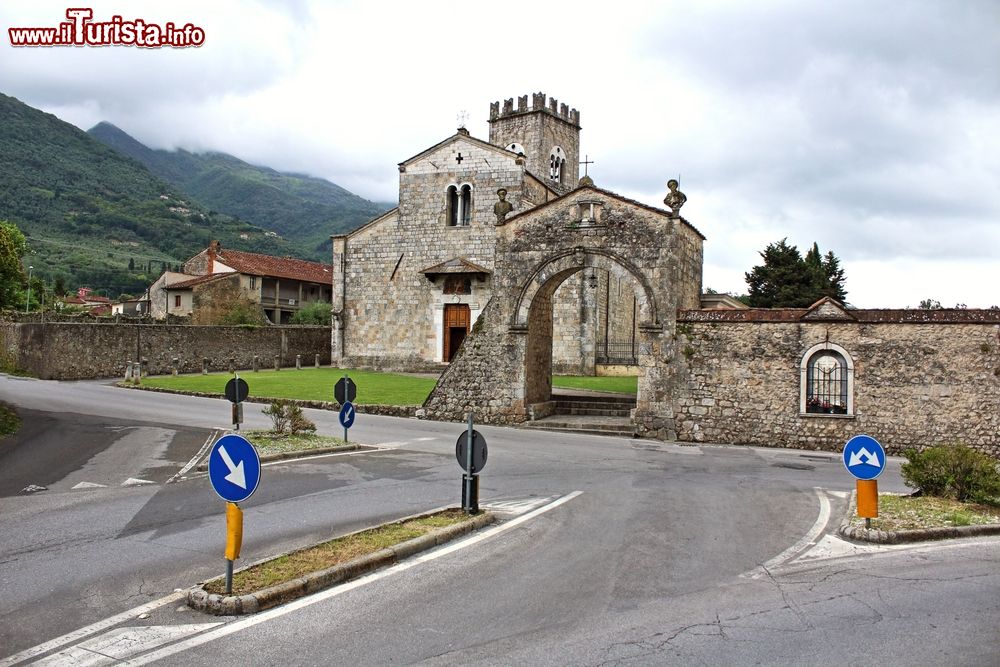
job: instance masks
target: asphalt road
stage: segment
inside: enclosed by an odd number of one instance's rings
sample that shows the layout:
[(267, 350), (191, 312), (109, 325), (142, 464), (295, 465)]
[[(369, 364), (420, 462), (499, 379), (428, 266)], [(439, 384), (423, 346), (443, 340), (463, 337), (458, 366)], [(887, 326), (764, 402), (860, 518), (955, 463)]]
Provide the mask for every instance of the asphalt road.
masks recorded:
[[(219, 619), (187, 610), (171, 593), (222, 571), (223, 507), (203, 476), (191, 473), (166, 484), (201, 448), (213, 428), (223, 427), (230, 412), (225, 402), (119, 389), (98, 383), (58, 383), (0, 377), (0, 399), (34, 411), (25, 425), (37, 462), (18, 446), (0, 451), (0, 537), (0, 656), (44, 657), (43, 664), (142, 664), (155, 659), (167, 664), (706, 664), (940, 664), (945, 654), (953, 664), (995, 664), (1000, 614), (997, 539), (905, 548), (856, 547), (831, 538), (853, 485), (837, 455), (710, 445), (694, 447), (636, 440), (481, 427), (491, 449), (481, 488), (482, 502), (523, 519), (357, 583), (246, 619)], [(244, 563), (387, 519), (458, 502), (461, 484), (453, 447), (462, 425), (359, 415), (351, 438), (382, 447), (377, 451), (267, 465), (258, 492), (245, 503)], [(338, 433), (335, 413), (307, 411), (323, 432)], [(879, 483), (882, 490), (903, 490), (894, 460)], [(30, 478), (50, 490), (29, 494), (13, 490)], [(122, 487), (115, 470), (154, 483)], [(266, 426), (267, 418), (247, 406), (249, 426)], [(74, 636), (63, 636), (117, 614), (124, 615)], [(101, 474), (106, 486), (72, 487)]]

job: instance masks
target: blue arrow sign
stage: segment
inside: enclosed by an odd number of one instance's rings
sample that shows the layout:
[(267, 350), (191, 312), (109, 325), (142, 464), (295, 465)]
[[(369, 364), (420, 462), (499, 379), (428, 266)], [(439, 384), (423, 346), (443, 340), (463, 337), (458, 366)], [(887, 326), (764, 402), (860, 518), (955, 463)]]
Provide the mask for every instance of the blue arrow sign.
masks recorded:
[(260, 481), (261, 467), (257, 452), (251, 443), (239, 435), (229, 434), (219, 439), (210, 452), (208, 469), (210, 480), (215, 491), (224, 501), (236, 503), (246, 500), (254, 493)]
[(343, 405), (339, 414), (339, 419), (340, 423), (345, 429), (349, 429), (354, 423), (356, 412), (354, 405), (349, 401)]
[(855, 478), (862, 480), (871, 480), (879, 476), (883, 471), (885, 463), (885, 451), (881, 444), (872, 437), (865, 435), (853, 436), (846, 444), (843, 453), (843, 460), (846, 468)]

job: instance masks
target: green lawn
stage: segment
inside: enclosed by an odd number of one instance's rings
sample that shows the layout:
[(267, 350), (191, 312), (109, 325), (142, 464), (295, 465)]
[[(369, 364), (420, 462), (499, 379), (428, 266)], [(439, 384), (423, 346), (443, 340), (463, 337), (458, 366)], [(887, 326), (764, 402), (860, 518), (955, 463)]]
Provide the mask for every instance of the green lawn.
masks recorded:
[[(248, 383), (251, 398), (285, 398), (311, 400), (333, 401), (333, 386), (346, 372), (341, 369), (321, 368), (305, 368), (299, 371), (294, 369), (250, 371), (241, 372), (239, 376)], [(421, 405), (435, 385), (436, 379), (370, 371), (348, 370), (349, 375), (358, 387), (357, 403), (372, 405)], [(213, 373), (206, 375), (156, 376), (142, 379), (143, 386), (210, 393), (223, 394), (226, 383), (232, 376), (227, 373)], [(635, 376), (615, 377), (553, 376), (553, 386), (560, 387), (636, 394), (637, 380)]]
[[(251, 398), (287, 398), (309, 400), (334, 401), (333, 390), (335, 384), (344, 374), (344, 370), (327, 368), (305, 368), (301, 370), (292, 369), (251, 371), (241, 372), (239, 376), (247, 382)], [(356, 402), (360, 404), (407, 405), (419, 405), (425, 400), (435, 383), (436, 379), (350, 369), (349, 374), (358, 387)], [(143, 378), (143, 386), (222, 394), (231, 375), (227, 373), (215, 373), (206, 375), (159, 376)]]
[(631, 394), (637, 394), (637, 376), (606, 377), (586, 376), (553, 376), (553, 387), (590, 390)]

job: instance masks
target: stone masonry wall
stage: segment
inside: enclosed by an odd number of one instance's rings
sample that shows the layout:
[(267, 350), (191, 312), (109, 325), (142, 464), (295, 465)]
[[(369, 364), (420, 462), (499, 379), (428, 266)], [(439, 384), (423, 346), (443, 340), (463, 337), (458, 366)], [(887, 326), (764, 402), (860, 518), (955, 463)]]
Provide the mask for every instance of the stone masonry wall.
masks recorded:
[(259, 355), (261, 368), (273, 368), (274, 355), (279, 355), (282, 367), (294, 366), (298, 354), (302, 355), (303, 365), (312, 366), (317, 353), (322, 364), (330, 364), (330, 328), (322, 326), (270, 327), (247, 327), (81, 323), (2, 323), (0, 327), (0, 339), (18, 367), (42, 379), (72, 380), (96, 378), (123, 377), (126, 363), (140, 356), (148, 360), (147, 373), (162, 374), (172, 372), (172, 358), (178, 357), (181, 373), (201, 372), (204, 357), (210, 359), (210, 371), (226, 370), (232, 357), (237, 369), (251, 369), (254, 355)]
[[(839, 450), (851, 436), (864, 433), (878, 439), (891, 454), (901, 454), (906, 448), (960, 442), (1000, 457), (1000, 325), (987, 323), (729, 322), (708, 323), (680, 321), (677, 328), (677, 388), (674, 394), (678, 440)], [(807, 349), (826, 341), (845, 348), (854, 362), (854, 416), (800, 414), (800, 366)]]

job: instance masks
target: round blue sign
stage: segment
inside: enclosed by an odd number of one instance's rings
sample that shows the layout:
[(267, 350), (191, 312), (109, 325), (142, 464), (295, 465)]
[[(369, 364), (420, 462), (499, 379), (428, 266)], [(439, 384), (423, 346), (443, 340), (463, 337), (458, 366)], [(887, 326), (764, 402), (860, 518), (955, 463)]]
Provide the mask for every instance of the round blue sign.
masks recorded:
[(210, 480), (215, 491), (224, 501), (236, 503), (243, 501), (252, 495), (260, 482), (261, 468), (259, 457), (253, 445), (243, 437), (233, 434), (228, 434), (219, 439), (213, 446), (209, 456), (208, 472)]
[(356, 411), (354, 405), (349, 401), (344, 403), (339, 414), (339, 419), (340, 423), (345, 429), (349, 429), (353, 425), (356, 415)]
[(856, 435), (846, 443), (843, 453), (843, 459), (846, 469), (855, 477), (860, 480), (868, 480), (875, 479), (883, 472), (885, 463), (885, 451), (881, 444), (872, 437), (865, 435)]

